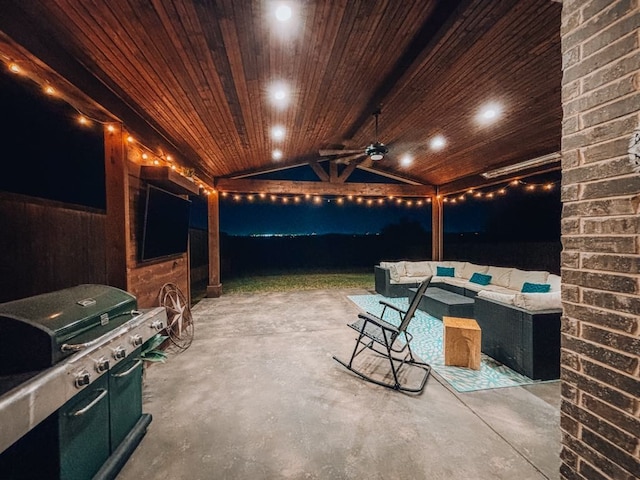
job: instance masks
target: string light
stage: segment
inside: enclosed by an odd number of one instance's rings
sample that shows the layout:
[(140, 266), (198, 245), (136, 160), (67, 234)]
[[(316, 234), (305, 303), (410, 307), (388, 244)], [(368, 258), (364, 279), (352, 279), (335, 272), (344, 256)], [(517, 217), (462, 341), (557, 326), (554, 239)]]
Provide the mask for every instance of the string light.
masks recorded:
[[(347, 197), (338, 196), (327, 199), (321, 196), (308, 194), (291, 196), (292, 195), (280, 195), (272, 194), (268, 195), (263, 192), (258, 193), (234, 194), (232, 197), (234, 201), (238, 202), (244, 199), (249, 202), (253, 202), (257, 198), (264, 200), (267, 199), (274, 203), (280, 203), (284, 204), (291, 203), (299, 204), (303, 199), (315, 204), (320, 204), (326, 201), (328, 203), (333, 202), (343, 206), (345, 202), (350, 196), (357, 204), (369, 206), (384, 205), (387, 198), (383, 197), (373, 198), (366, 198), (359, 196), (355, 197), (351, 195)], [(394, 197), (394, 204), (399, 205), (403, 205), (407, 207), (422, 206), (431, 202), (430, 198), (407, 199)], [(221, 192), (221, 197), (226, 197), (229, 192)]]
[[(10, 72), (17, 74), (22, 74), (27, 73), (26, 78), (32, 81), (47, 95), (63, 98), (68, 105), (76, 111), (77, 115), (77, 122), (84, 127), (88, 127), (94, 124), (105, 125), (105, 131), (111, 134), (116, 133), (116, 128), (113, 123), (113, 119), (107, 121), (87, 115), (83, 112), (85, 105), (81, 106), (75, 105), (73, 101), (74, 95), (66, 95), (49, 82), (48, 75), (46, 80), (44, 75), (39, 77), (37, 73), (39, 66), (34, 66), (33, 73), (27, 72), (16, 62), (7, 63), (7, 67)], [(150, 149), (141, 144), (137, 144), (140, 150), (147, 150), (151, 155), (143, 151), (138, 158), (145, 160), (152, 159), (152, 165), (161, 165), (161, 161), (173, 162), (172, 156), (162, 154), (158, 155)], [(171, 165), (171, 169), (185, 176), (196, 180), (194, 169)], [(126, 143), (133, 145), (136, 141), (133, 136), (126, 133), (123, 137)], [(103, 111), (104, 114), (108, 116), (109, 112)], [(207, 193), (205, 188), (202, 193)]]
[[(560, 181), (541, 183), (530, 183), (519, 179), (510, 181), (507, 185), (491, 191), (483, 192), (472, 189), (467, 190), (466, 194), (474, 193), (472, 196), (479, 199), (485, 199), (490, 200), (496, 198), (497, 195), (503, 196), (507, 194), (509, 189), (512, 190), (517, 187), (521, 187), (528, 192), (534, 192), (539, 190), (552, 191), (559, 182)], [(461, 194), (456, 197), (451, 197), (452, 199), (449, 203), (457, 203), (452, 200), (455, 198), (460, 201), (465, 200), (465, 194)]]

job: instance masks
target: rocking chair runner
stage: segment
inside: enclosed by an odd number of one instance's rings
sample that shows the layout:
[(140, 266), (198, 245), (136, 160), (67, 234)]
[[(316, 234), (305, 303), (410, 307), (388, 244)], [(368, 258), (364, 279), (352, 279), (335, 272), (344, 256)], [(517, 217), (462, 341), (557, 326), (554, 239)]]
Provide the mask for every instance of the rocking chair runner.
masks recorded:
[[(406, 330), (415, 313), (419, 303), (430, 282), (431, 277), (427, 277), (419, 286), (407, 310), (405, 311), (383, 300), (379, 301), (383, 308), (382, 314), (378, 317), (370, 313), (360, 313), (356, 322), (347, 325), (359, 333), (351, 358), (347, 363), (334, 356), (333, 358), (348, 369), (367, 381), (386, 387), (402, 391), (418, 393), (422, 392), (432, 368), (428, 364), (415, 359), (410, 346), (413, 337)], [(393, 377), (393, 383), (386, 382), (372, 377), (353, 367), (354, 359), (367, 348), (388, 359)], [(418, 388), (409, 388), (401, 384), (399, 378), (400, 370), (404, 365), (422, 370), (422, 376)], [(400, 318), (400, 323), (397, 327), (383, 319), (387, 309), (395, 310)], [(399, 349), (399, 337), (404, 337), (404, 343)], [(392, 354), (403, 354), (402, 358), (396, 357)], [(382, 352), (376, 344), (385, 348)]]

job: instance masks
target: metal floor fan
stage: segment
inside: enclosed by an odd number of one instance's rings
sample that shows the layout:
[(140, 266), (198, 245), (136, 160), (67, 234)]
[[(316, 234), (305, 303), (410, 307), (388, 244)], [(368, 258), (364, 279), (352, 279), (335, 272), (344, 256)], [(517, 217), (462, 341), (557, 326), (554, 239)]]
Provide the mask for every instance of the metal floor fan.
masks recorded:
[(166, 331), (169, 338), (172, 343), (181, 350), (185, 350), (191, 345), (194, 335), (194, 323), (189, 304), (181, 290), (174, 283), (166, 283), (161, 289), (158, 297), (160, 306), (165, 307), (167, 314), (167, 324)]

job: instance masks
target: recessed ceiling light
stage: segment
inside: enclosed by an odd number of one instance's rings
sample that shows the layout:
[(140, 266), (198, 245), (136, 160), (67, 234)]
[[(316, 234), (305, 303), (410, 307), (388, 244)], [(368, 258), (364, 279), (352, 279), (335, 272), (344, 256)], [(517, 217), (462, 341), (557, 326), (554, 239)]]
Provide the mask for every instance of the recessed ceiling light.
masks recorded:
[(478, 120), (482, 123), (490, 123), (494, 121), (499, 117), (501, 113), (501, 106), (495, 103), (491, 103), (482, 107), (478, 115)]
[(281, 140), (283, 139), (285, 135), (285, 131), (284, 127), (277, 125), (279, 126), (274, 126), (271, 130), (271, 136), (273, 140)]
[(270, 89), (270, 93), (269, 95), (274, 106), (279, 108), (283, 108), (287, 106), (289, 102), (289, 89), (287, 85), (282, 82), (278, 82), (273, 84)]
[(407, 154), (406, 154), (402, 156), (400, 161), (401, 165), (401, 166), (405, 167), (410, 166), (413, 162), (413, 158), (411, 155)]
[(282, 158), (283, 154), (281, 150), (277, 149), (274, 149), (272, 153), (272, 158), (275, 160), (279, 160)]
[(430, 142), (430, 148), (433, 150), (439, 150), (443, 148), (446, 144), (446, 140), (442, 135), (438, 135), (434, 137), (433, 137)]
[(292, 16), (292, 10), (290, 6), (289, 5), (281, 4), (275, 10), (275, 16), (278, 21), (284, 22), (290, 20)]

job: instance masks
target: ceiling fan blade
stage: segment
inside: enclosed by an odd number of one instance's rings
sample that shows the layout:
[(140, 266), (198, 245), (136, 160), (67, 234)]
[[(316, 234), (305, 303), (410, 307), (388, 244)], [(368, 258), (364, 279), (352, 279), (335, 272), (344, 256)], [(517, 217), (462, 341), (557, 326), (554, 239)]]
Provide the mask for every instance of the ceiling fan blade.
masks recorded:
[(358, 153), (358, 154), (362, 153), (362, 150), (343, 150), (331, 149), (328, 149), (324, 150), (319, 150), (319, 155), (322, 156), (329, 156), (353, 154)]
[(349, 155), (344, 157), (340, 157), (334, 160), (336, 164), (348, 164), (352, 162), (352, 161), (364, 156), (365, 155), (361, 152), (358, 153)]

